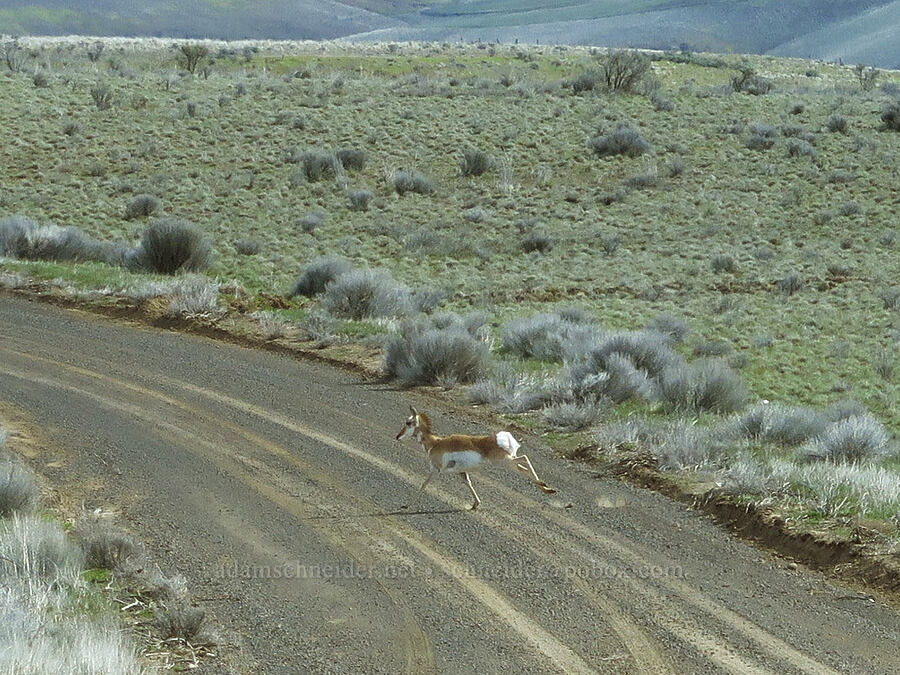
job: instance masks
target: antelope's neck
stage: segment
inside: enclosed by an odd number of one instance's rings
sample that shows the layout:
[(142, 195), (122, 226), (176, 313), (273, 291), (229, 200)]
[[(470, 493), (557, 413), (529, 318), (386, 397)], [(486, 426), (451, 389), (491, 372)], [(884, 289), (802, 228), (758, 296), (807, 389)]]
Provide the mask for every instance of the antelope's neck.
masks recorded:
[(419, 439), (423, 446), (426, 451), (430, 451), (434, 446), (440, 439), (439, 437), (433, 434), (429, 431), (419, 431)]

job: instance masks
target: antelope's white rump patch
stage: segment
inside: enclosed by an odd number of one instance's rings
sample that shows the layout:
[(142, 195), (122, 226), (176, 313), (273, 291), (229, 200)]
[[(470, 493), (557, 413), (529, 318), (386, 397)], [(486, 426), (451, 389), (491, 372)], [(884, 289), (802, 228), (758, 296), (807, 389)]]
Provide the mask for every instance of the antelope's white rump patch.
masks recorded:
[(520, 448), (520, 443), (514, 438), (510, 432), (506, 431), (499, 431), (496, 436), (497, 445), (508, 453), (512, 457), (516, 457), (518, 449)]

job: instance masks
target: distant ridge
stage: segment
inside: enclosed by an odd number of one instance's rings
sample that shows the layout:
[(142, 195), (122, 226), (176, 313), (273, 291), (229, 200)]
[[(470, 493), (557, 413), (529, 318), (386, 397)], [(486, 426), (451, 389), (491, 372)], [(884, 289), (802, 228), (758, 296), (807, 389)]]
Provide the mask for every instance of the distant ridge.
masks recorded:
[(345, 39), (355, 41), (466, 41), (576, 44), (663, 49), (686, 49), (732, 53), (762, 53), (900, 68), (900, 0), (559, 0), (553, 4), (540, 0), (379, 0), (193, 0), (189, 3), (174, 3), (163, 0), (145, 0), (138, 9), (126, 0), (0, 0), (0, 33), (15, 35), (82, 35), (238, 39)]
[(795, 56), (833, 61), (843, 60), (848, 63), (862, 63), (900, 70), (900, 0), (896, 0), (881, 7), (872, 9), (860, 15), (831, 24), (811, 33), (798, 37), (771, 50), (772, 54), (783, 56)]

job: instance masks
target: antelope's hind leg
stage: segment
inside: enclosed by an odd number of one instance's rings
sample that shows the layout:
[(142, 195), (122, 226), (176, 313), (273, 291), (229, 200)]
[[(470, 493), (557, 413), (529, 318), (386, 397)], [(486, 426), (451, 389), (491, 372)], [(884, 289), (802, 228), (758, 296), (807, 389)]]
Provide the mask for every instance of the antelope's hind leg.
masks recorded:
[(526, 474), (529, 479), (533, 481), (542, 492), (546, 494), (554, 494), (558, 491), (551, 487), (538, 477), (529, 458), (525, 455), (519, 455), (513, 459), (516, 469)]
[(481, 501), (476, 492), (473, 486), (470, 478), (467, 472), (460, 472), (461, 479), (465, 482), (473, 496), (474, 500), (473, 507), (472, 505), (471, 510), (477, 510), (478, 506), (480, 505)]

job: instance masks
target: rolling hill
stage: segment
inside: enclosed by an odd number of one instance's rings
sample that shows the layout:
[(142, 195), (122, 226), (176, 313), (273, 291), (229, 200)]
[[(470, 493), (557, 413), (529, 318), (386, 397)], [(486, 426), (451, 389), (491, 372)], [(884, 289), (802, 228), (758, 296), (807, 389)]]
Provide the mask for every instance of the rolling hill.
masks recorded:
[(668, 49), (688, 47), (692, 50), (783, 55), (863, 63), (891, 68), (900, 66), (900, 40), (896, 39), (900, 20), (900, 1), (844, 0), (825, 3), (818, 0), (779, 1), (775, 0), (562, 0), (553, 4), (536, 0), (438, 0), (429, 4), (408, 0), (265, 0), (246, 4), (232, 0), (197, 0), (186, 13), (169, 1), (149, 0), (138, 10), (121, 0), (86, 0), (75, 7), (65, 0), (0, 0), (0, 34), (61, 35), (70, 34), (239, 39), (318, 39), (341, 38), (359, 41), (465, 41), (584, 44)]

